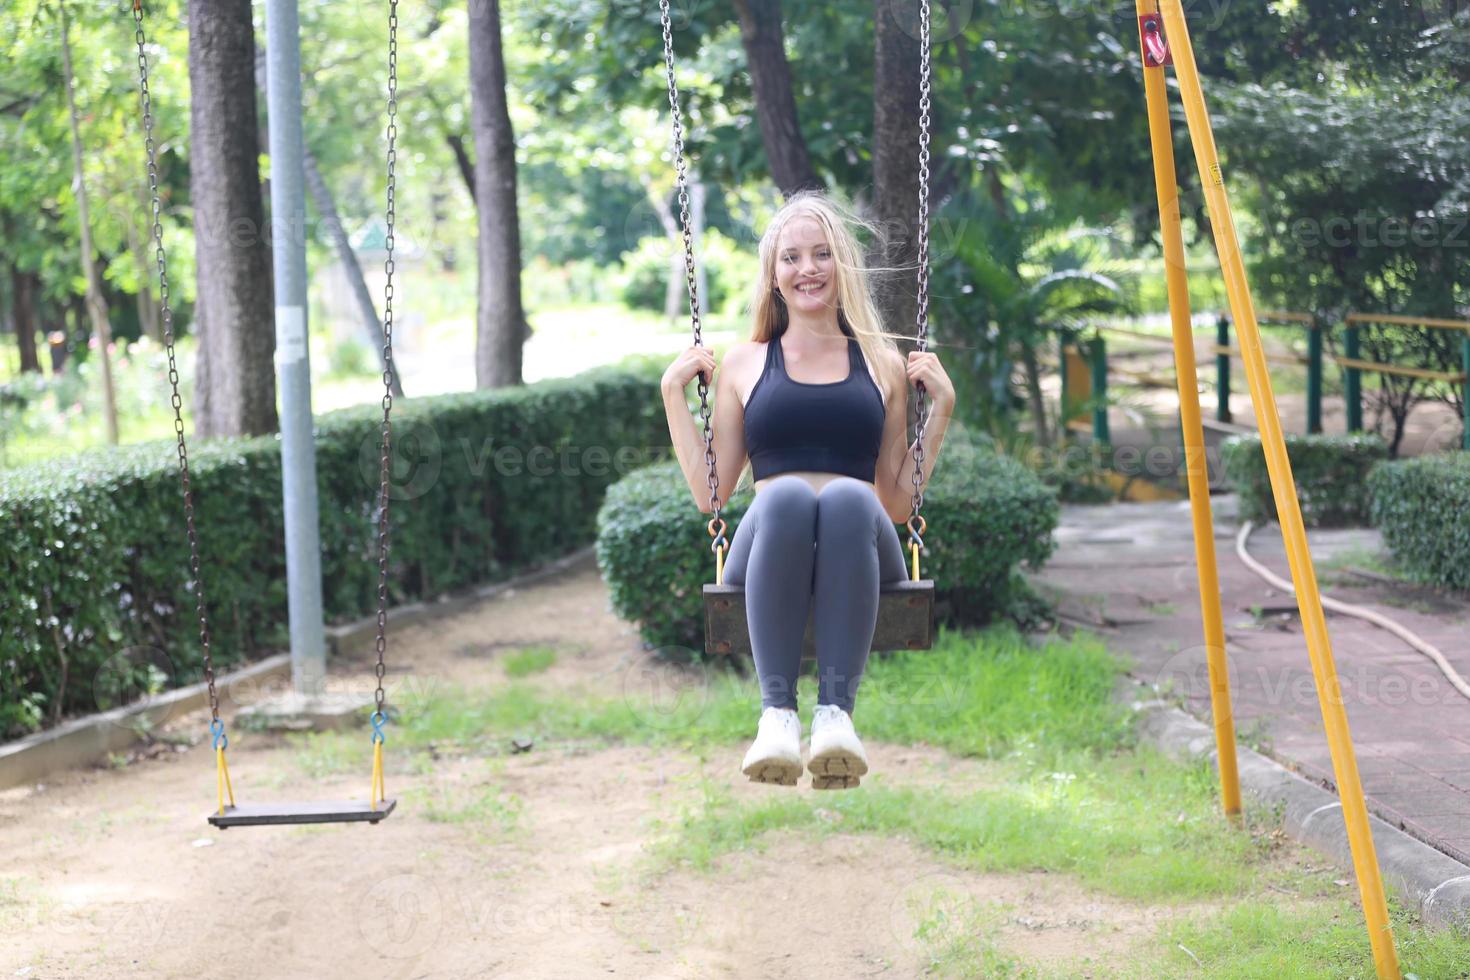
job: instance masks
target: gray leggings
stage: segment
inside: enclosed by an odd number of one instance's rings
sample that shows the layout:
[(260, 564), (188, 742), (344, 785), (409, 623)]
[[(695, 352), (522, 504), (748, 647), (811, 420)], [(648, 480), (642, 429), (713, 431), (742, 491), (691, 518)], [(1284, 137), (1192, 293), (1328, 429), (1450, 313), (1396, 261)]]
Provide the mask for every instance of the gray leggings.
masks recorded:
[(819, 675), (818, 704), (836, 704), (851, 713), (876, 626), (880, 584), (908, 577), (895, 525), (884, 511), (873, 487), (851, 477), (840, 477), (824, 485), (819, 494), (800, 476), (780, 477), (759, 491), (737, 528), (723, 571), (726, 583), (745, 586), (747, 620), (764, 707), (797, 708), (796, 683), (801, 667), (803, 640), (810, 607), (814, 602), (814, 634)]

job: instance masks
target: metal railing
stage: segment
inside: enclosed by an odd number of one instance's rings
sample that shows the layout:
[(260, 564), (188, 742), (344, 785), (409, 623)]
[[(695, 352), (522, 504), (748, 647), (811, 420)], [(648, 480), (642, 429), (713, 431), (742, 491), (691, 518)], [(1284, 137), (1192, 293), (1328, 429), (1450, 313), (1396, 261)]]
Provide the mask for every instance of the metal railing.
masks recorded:
[[(1334, 328), (1320, 317), (1309, 313), (1270, 310), (1257, 313), (1258, 323), (1301, 327), (1307, 331), (1307, 353), (1262, 353), (1268, 363), (1307, 368), (1306, 432), (1321, 433), (1324, 365), (1329, 360), (1342, 370), (1347, 432), (1363, 432), (1362, 375), (1366, 372), (1458, 385), (1462, 388), (1462, 447), (1470, 450), (1470, 399), (1463, 391), (1470, 374), (1470, 320), (1352, 312), (1343, 317), (1343, 354), (1326, 354), (1323, 339)], [(1074, 339), (1063, 336), (1061, 343), (1063, 429), (1085, 428), (1076, 406), (1089, 401), (1092, 406), (1092, 434), (1095, 441), (1109, 442), (1105, 400), (1109, 374), (1133, 380), (1157, 383), (1157, 378), (1109, 365), (1104, 335), (1113, 335), (1153, 344), (1172, 353), (1173, 345), (1170, 337), (1111, 324), (1090, 325), (1091, 337)], [(1447, 371), (1368, 360), (1361, 357), (1362, 329), (1376, 324), (1461, 332), (1461, 370)], [(1217, 403), (1215, 417), (1221, 423), (1233, 423), (1230, 406), (1231, 360), (1242, 358), (1242, 351), (1231, 343), (1231, 321), (1223, 313), (1216, 322), (1216, 342), (1205, 349), (1215, 355)], [(1076, 365), (1079, 359), (1088, 366), (1085, 376), (1079, 374)]]

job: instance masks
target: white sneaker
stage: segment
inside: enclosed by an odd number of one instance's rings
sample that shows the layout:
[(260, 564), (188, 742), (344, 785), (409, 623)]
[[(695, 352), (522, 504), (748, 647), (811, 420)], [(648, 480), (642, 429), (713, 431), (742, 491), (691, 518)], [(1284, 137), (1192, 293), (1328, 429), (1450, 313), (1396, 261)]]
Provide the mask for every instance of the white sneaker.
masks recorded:
[(803, 768), (801, 756), (801, 735), (799, 717), (795, 711), (782, 708), (766, 707), (758, 723), (758, 735), (746, 754), (742, 766), (742, 772), (754, 782), (791, 786), (795, 786)]
[(818, 705), (814, 711), (811, 728), (809, 769), (813, 776), (812, 785), (814, 789), (855, 788), (869, 768), (865, 751), (855, 732), (851, 717), (837, 705)]

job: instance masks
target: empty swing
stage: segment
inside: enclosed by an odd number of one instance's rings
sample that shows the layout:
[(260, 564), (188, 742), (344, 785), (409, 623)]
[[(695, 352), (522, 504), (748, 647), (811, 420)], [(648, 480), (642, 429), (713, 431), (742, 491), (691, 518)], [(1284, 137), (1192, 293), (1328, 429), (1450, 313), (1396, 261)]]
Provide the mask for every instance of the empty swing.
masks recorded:
[(390, 41), (389, 45), (386, 276), (384, 319), (384, 385), (380, 480), (377, 515), (378, 563), (379, 567), (375, 709), (371, 717), (372, 770), (370, 799), (236, 805), (225, 756), (228, 740), (219, 712), (197, 536), (179, 389), (165, 252), (162, 239), (161, 209), (151, 107), (142, 0), (132, 0), (139, 68), (140, 96), (151, 199), (151, 229), (159, 278), (161, 319), (168, 361), (185, 520), (203, 655), (203, 666), (211, 712), (210, 730), (217, 768), (217, 808), (207, 821), (222, 829), (238, 826), (364, 822), (376, 824), (393, 812), (397, 801), (385, 797), (383, 751), (386, 716), (384, 687), (386, 640), (389, 454), (391, 445), (393, 288), (396, 110), (396, 0), (389, 0)]

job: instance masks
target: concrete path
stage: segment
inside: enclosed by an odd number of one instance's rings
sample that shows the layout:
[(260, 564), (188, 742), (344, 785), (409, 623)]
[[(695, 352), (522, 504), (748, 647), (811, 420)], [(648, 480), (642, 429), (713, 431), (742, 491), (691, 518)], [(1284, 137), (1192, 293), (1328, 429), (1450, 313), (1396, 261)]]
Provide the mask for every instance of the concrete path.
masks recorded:
[[(1056, 554), (1033, 581), (1057, 601), (1062, 615), (1073, 625), (1087, 625), (1137, 661), (1130, 673), (1143, 682), (1171, 688), (1191, 714), (1209, 722), (1211, 708), (1188, 502), (1133, 503), (1063, 509)], [(1470, 863), (1470, 705), (1430, 660), (1397, 638), (1361, 620), (1328, 613), (1328, 628), (1370, 811), (1460, 861)], [(1212, 498), (1234, 712), (1238, 736), (1308, 778), (1335, 790), (1332, 764), (1295, 599), (1260, 580), (1235, 556), (1234, 539), (1239, 527), (1233, 495)], [(1392, 582), (1359, 568), (1384, 550), (1377, 532), (1369, 529), (1315, 530), (1308, 536), (1323, 592), (1390, 616), (1438, 647), (1461, 674), (1470, 680), (1470, 601)], [(1278, 526), (1270, 524), (1251, 535), (1249, 553), (1284, 579), (1291, 579)]]

